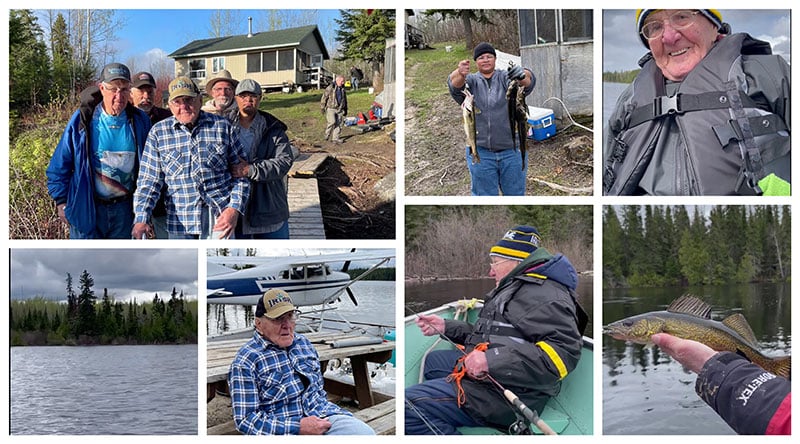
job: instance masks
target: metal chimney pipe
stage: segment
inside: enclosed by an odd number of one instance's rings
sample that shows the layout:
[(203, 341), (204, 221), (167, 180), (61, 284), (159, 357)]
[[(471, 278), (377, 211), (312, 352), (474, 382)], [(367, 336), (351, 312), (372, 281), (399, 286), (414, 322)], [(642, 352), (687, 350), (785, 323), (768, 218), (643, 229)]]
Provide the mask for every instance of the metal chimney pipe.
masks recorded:
[(253, 36), (252, 31), (252, 17), (248, 17), (248, 33), (247, 37), (250, 38)]

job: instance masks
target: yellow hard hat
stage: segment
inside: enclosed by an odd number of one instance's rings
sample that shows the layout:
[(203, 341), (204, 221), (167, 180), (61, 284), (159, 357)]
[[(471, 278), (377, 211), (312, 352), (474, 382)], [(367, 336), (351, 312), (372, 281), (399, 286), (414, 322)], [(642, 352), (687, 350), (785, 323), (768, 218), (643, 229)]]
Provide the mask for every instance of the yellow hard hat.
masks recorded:
[[(636, 9), (636, 20), (637, 32), (644, 45), (649, 49), (649, 44), (646, 38), (641, 33), (645, 21), (649, 14), (659, 10), (655, 9)], [(707, 9), (703, 10), (697, 10), (700, 12), (718, 29), (723, 27), (723, 20), (720, 12), (716, 9)]]

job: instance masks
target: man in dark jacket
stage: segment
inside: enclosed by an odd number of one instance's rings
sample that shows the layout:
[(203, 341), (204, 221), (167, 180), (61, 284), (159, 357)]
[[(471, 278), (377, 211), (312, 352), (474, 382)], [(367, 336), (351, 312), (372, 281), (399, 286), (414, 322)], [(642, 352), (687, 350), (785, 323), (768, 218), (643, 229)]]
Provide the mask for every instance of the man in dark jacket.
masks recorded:
[(326, 119), (325, 138), (326, 141), (330, 139), (333, 143), (338, 144), (344, 142), (340, 137), (341, 130), (344, 123), (344, 119), (348, 112), (347, 94), (344, 85), (344, 77), (341, 75), (337, 75), (334, 82), (326, 88), (321, 99), (321, 110)]
[(636, 25), (641, 41), (649, 52), (639, 60), (640, 72), (620, 96), (606, 128), (604, 152), (603, 183), (604, 195), (791, 195), (791, 122), (790, 67), (782, 57), (773, 54), (769, 43), (755, 39), (746, 33), (733, 33), (718, 10), (661, 10), (639, 9), (636, 14)]
[(294, 154), (286, 132), (287, 126), (273, 115), (259, 109), (262, 93), (261, 86), (253, 79), (244, 79), (238, 85), (235, 92), (235, 98), (239, 109), (234, 109), (227, 116), (238, 132), (240, 141), (249, 151), (249, 158), (231, 166), (231, 171), (234, 178), (246, 177), (251, 180), (250, 195), (243, 219), (236, 229), (236, 239), (289, 239), (288, 217), (289, 213), (285, 178), (293, 163)]
[(136, 185), (140, 157), (151, 125), (148, 116), (130, 103), (131, 77), (129, 69), (121, 63), (112, 63), (104, 66), (98, 85), (89, 87), (81, 93), (81, 105), (71, 118), (52, 156), (46, 173), (48, 180), (48, 191), (56, 204), (59, 219), (69, 224), (71, 239), (97, 239), (130, 238), (133, 216), (132, 198)]
[[(506, 429), (518, 419), (514, 409), (495, 385), (487, 379), (487, 374), (513, 392), (531, 409), (541, 412), (548, 399), (559, 392), (561, 380), (576, 367), (581, 355), (582, 337), (588, 318), (576, 300), (577, 273), (568, 260), (560, 254), (554, 256), (541, 247), (539, 233), (533, 226), (519, 226), (510, 230), (490, 251), (491, 265), (490, 274), (497, 282), (496, 288), (487, 295), (478, 320), (474, 325), (459, 321), (445, 320), (435, 315), (420, 315), (416, 322), (426, 336), (442, 334), (455, 343), (464, 345), (464, 351), (451, 350), (433, 351), (425, 360), (425, 382), (406, 389), (405, 434), (458, 434), (458, 426), (488, 426)], [(458, 367), (465, 369), (465, 375), (458, 386), (455, 381), (447, 378)], [(484, 351), (482, 344), (489, 345)]]
[(791, 435), (791, 382), (783, 377), (777, 376), (750, 362), (744, 357), (732, 352), (718, 352), (699, 342), (680, 338), (664, 333), (652, 335), (652, 341), (676, 360), (698, 375), (695, 387), (697, 394), (710, 406), (739, 434)]

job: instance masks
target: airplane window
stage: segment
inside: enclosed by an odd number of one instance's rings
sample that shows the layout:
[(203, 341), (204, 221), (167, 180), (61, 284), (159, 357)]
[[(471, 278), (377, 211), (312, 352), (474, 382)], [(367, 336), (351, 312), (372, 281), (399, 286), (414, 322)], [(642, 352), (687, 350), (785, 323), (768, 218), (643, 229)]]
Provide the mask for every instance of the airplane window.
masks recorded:
[(303, 271), (302, 268), (295, 268), (292, 270), (292, 274), (291, 279), (304, 279)]
[(284, 279), (289, 279), (289, 271), (287, 270), (283, 270), (281, 273), (281, 278)]

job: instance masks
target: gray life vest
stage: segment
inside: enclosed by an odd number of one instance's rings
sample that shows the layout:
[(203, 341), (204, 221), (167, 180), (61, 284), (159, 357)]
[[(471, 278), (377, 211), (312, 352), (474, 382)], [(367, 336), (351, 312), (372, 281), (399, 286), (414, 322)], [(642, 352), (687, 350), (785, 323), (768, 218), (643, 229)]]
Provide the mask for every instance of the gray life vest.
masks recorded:
[[(761, 78), (760, 86), (775, 87), (774, 96), (783, 97), (777, 108), (766, 99), (762, 91), (748, 85), (748, 74), (743, 71), (742, 55), (771, 55), (769, 44), (754, 39), (743, 33), (728, 36), (719, 41), (678, 86), (674, 94), (667, 95), (664, 77), (652, 58), (645, 62), (633, 85), (633, 95), (625, 104), (624, 120), (611, 123), (611, 129), (617, 136), (605, 161), (603, 176), (604, 194), (617, 195), (643, 194), (639, 183), (647, 175), (646, 182), (674, 181), (658, 188), (670, 190), (665, 194), (696, 195), (761, 194), (757, 182), (772, 172), (790, 182), (790, 130), (782, 115), (788, 115), (789, 97), (780, 93), (789, 89), (788, 78), (780, 85), (773, 85)], [(777, 65), (776, 56), (764, 57), (765, 70)], [(657, 151), (661, 160), (669, 160), (650, 164)]]

